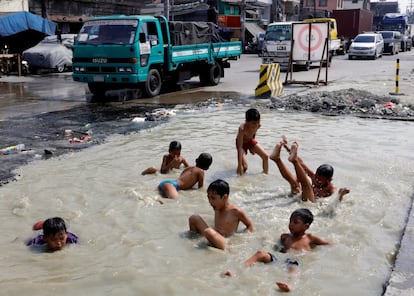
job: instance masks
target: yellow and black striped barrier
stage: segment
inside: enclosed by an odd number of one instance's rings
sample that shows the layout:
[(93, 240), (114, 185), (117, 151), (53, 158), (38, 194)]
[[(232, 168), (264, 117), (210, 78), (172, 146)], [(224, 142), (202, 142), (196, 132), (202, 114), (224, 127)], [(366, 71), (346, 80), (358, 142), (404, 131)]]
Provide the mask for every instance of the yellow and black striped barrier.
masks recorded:
[(275, 97), (281, 95), (283, 91), (283, 85), (280, 81), (280, 65), (277, 63), (273, 63), (271, 64), (262, 64), (260, 68), (260, 72), (259, 83), (255, 90), (255, 97)]
[(395, 83), (395, 92), (391, 92), (388, 94), (395, 95), (401, 95), (399, 94), (403, 95), (400, 93), (399, 92), (399, 75), (400, 65), (400, 61), (398, 58), (396, 61), (396, 66)]

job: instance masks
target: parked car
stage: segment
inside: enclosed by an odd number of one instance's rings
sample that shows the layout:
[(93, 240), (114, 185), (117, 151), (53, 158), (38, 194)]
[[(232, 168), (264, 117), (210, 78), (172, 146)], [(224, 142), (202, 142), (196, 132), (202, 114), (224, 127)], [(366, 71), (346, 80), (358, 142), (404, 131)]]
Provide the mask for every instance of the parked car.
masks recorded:
[(384, 41), (382, 35), (378, 33), (364, 33), (356, 36), (352, 42), (349, 49), (348, 56), (350, 60), (356, 57), (365, 57), (375, 59), (382, 56), (384, 48)]
[(401, 39), (402, 37), (400, 32), (398, 31), (379, 31), (378, 34), (379, 32), (382, 36), (384, 41), (384, 53), (390, 53), (391, 55), (398, 54), (401, 48)]
[(61, 72), (71, 70), (72, 64), (72, 47), (76, 34), (62, 34), (60, 39), (57, 35), (54, 35), (45, 37), (42, 41), (33, 47), (23, 51), (22, 56), (23, 60), (27, 61), (29, 66), (29, 71), (32, 73), (37, 73), (41, 69), (54, 70), (52, 71)]

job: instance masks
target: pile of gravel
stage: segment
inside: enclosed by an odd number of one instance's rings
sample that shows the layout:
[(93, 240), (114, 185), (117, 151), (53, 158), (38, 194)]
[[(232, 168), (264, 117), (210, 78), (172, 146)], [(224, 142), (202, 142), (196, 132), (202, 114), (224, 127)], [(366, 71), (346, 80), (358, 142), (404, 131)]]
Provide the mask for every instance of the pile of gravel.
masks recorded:
[(357, 90), (352, 88), (343, 90), (329, 92), (325, 91), (319, 92), (313, 92), (305, 94), (296, 94), (278, 98), (272, 98), (271, 102), (268, 107), (272, 109), (291, 111), (306, 111), (318, 113), (322, 113), (328, 115), (351, 115), (363, 117), (404, 120), (414, 120), (414, 105), (402, 105), (397, 97), (387, 96), (378, 96), (366, 91)]

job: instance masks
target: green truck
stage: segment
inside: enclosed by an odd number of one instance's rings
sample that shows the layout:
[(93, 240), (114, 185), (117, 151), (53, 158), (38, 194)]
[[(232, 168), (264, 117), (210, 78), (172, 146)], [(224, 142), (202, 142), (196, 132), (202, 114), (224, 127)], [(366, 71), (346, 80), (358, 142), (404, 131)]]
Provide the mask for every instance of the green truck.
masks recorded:
[(184, 81), (198, 75), (202, 85), (217, 85), (224, 76), (224, 68), (230, 68), (229, 60), (236, 60), (242, 54), (242, 45), (240, 41), (221, 41), (219, 36), (215, 32), (215, 27), (213, 23), (201, 22), (175, 22), (169, 21), (163, 16), (147, 16), (137, 15), (133, 16), (116, 15), (94, 18), (85, 22), (78, 35), (73, 46), (73, 52), (72, 77), (74, 81), (87, 83), (90, 91), (97, 97), (104, 96), (106, 91), (121, 89), (141, 89), (149, 98), (159, 95), (162, 85), (180, 85)]

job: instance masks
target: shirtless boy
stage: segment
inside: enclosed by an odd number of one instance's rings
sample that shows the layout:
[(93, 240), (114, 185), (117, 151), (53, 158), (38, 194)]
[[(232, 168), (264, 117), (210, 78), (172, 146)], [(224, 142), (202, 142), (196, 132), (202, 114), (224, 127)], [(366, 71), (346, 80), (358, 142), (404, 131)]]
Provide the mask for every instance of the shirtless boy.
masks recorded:
[[(314, 247), (318, 245), (329, 245), (331, 243), (312, 234), (305, 233), (313, 221), (313, 215), (311, 211), (305, 208), (294, 210), (290, 217), (289, 228), (290, 233), (283, 233), (280, 237), (281, 245), (280, 252), (284, 253), (293, 252), (309, 251)], [(299, 262), (287, 258), (285, 262), (287, 265), (289, 273), (289, 279), (288, 283), (276, 281), (277, 286), (283, 291), (290, 291), (293, 289), (298, 276), (298, 272)], [(277, 261), (278, 260), (276, 256), (268, 252), (261, 250), (259, 250), (251, 257), (245, 261), (245, 266), (249, 267), (258, 262), (268, 263)], [(227, 271), (225, 275), (232, 276), (231, 272)]]
[(65, 222), (62, 218), (58, 217), (51, 218), (46, 219), (48, 220), (36, 222), (33, 226), (33, 230), (43, 230), (43, 234), (41, 234), (25, 242), (27, 246), (41, 246), (45, 245), (47, 248), (47, 250), (52, 252), (61, 250), (68, 244), (78, 244), (78, 238), (74, 233), (68, 232), (66, 226)]
[[(166, 174), (173, 169), (179, 169), (181, 165), (184, 165), (184, 167), (189, 167), (189, 165), (185, 159), (181, 155), (180, 156), (182, 147), (181, 148), (181, 143), (177, 141), (172, 141), (169, 145), (169, 153), (164, 155), (163, 157), (162, 164), (160, 169), (160, 173), (162, 174)], [(144, 175), (151, 174), (155, 174), (157, 170), (156, 166), (152, 166), (144, 170), (141, 174)]]
[(214, 220), (215, 222), (214, 228), (208, 226), (201, 216), (197, 215), (192, 215), (189, 219), (189, 227), (190, 231), (193, 231), (203, 235), (213, 246), (219, 249), (226, 250), (227, 238), (236, 232), (240, 221), (246, 226), (246, 230), (252, 233), (254, 229), (252, 221), (248, 218), (244, 211), (239, 208), (228, 201), (229, 195), (229, 185), (226, 181), (218, 179), (210, 184), (207, 190), (207, 196), (210, 204), (214, 210), (215, 214)]
[(190, 166), (184, 169), (180, 176), (177, 180), (165, 180), (160, 183), (158, 187), (159, 190), (162, 195), (167, 198), (176, 199), (178, 198), (178, 190), (187, 190), (191, 189), (194, 185), (198, 183), (198, 188), (203, 187), (204, 179), (204, 171), (208, 169), (212, 162), (212, 156), (207, 153), (202, 153), (196, 160), (196, 166)]
[[(289, 183), (291, 187), (291, 194), (294, 195), (302, 192), (302, 200), (307, 201), (316, 202), (316, 198), (327, 197), (333, 194), (336, 189), (332, 181), (334, 170), (332, 166), (328, 164), (324, 164), (318, 167), (315, 173), (307, 167), (303, 161), (298, 155), (298, 142), (294, 141), (290, 148), (288, 149), (286, 137), (283, 136), (281, 141), (277, 144), (269, 158), (273, 160), (278, 167), (281, 174)], [(289, 153), (288, 159), (293, 165), (296, 173), (296, 177), (290, 172), (280, 158), (281, 148), (284, 147)], [(341, 188), (338, 192), (339, 200), (342, 200), (344, 195), (350, 192), (350, 190), (346, 188)]]
[(257, 109), (252, 108), (247, 110), (245, 116), (245, 122), (240, 125), (238, 131), (236, 140), (237, 156), (238, 160), (237, 175), (243, 175), (247, 171), (248, 167), (246, 155), (249, 150), (251, 154), (258, 154), (262, 159), (263, 173), (268, 174), (268, 156), (261, 146), (257, 141), (255, 137), (257, 130), (261, 127), (260, 122), (260, 114)]

